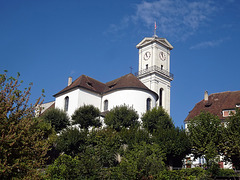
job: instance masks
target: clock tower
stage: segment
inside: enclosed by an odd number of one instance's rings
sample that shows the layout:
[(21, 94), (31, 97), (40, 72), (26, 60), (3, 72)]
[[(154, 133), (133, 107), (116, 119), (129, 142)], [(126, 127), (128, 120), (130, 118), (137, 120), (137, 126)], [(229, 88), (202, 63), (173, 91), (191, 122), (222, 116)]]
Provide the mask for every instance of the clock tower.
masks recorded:
[(157, 102), (157, 106), (162, 106), (170, 115), (170, 94), (171, 82), (173, 79), (173, 74), (170, 73), (170, 51), (174, 47), (164, 38), (160, 38), (155, 35), (152, 37), (146, 37), (136, 46), (139, 50), (139, 70), (137, 74), (138, 78), (144, 84), (150, 89), (158, 94), (159, 98)]

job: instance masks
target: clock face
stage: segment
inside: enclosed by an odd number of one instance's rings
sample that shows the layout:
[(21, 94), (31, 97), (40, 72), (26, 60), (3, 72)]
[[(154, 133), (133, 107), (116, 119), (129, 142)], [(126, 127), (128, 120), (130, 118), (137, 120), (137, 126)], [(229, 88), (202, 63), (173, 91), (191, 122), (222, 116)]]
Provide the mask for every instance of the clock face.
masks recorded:
[(160, 59), (162, 60), (166, 60), (166, 52), (165, 54), (162, 50), (159, 54)]
[(145, 59), (143, 60), (148, 60), (150, 58), (151, 54), (150, 52), (147, 52), (145, 53), (143, 58)]

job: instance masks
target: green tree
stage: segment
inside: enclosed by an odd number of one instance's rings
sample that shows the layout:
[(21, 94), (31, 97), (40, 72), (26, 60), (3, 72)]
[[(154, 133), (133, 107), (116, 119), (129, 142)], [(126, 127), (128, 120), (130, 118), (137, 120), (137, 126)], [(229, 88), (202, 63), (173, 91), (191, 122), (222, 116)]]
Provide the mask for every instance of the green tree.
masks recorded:
[(156, 107), (151, 110), (146, 112), (142, 117), (141, 120), (142, 118), (143, 127), (147, 129), (152, 133), (157, 130), (164, 129), (169, 129), (174, 127), (173, 121), (172, 120), (166, 111), (161, 107), (156, 108)]
[(152, 138), (155, 143), (159, 144), (159, 145), (163, 151), (164, 152), (166, 153), (166, 157), (165, 161), (166, 165), (170, 166), (170, 168), (173, 167), (182, 167), (182, 161), (186, 156), (186, 155), (190, 154), (191, 150), (191, 144), (189, 139), (185, 132), (185, 130), (181, 128), (176, 127), (172, 127), (172, 128), (163, 129), (159, 129), (153, 132), (153, 134)]
[(175, 127), (172, 120), (168, 114), (162, 107), (157, 107), (159, 108), (154, 108), (151, 110), (145, 113), (142, 118), (143, 126), (144, 127), (152, 134), (152, 141), (158, 144), (166, 155), (165, 163), (169, 166), (181, 167), (182, 165), (182, 160), (186, 155), (190, 153), (191, 145), (191, 144), (185, 132), (182, 128)]
[(98, 159), (98, 161), (102, 167), (106, 168), (115, 166), (117, 162), (115, 158), (115, 154), (120, 152), (120, 148), (123, 144), (120, 136), (118, 132), (112, 128), (106, 127), (102, 129), (93, 129), (93, 130), (89, 132), (88, 139), (88, 152), (91, 152), (90, 156), (93, 158)]
[(120, 163), (119, 166), (112, 168), (111, 177), (108, 178), (113, 179), (157, 179), (157, 176), (159, 172), (165, 169), (165, 166), (164, 161), (165, 155), (161, 150), (161, 149), (158, 144), (154, 143), (155, 144), (148, 144), (144, 142), (140, 142), (142, 143), (137, 144), (136, 143), (132, 149), (128, 149), (124, 154)]
[(69, 124), (70, 126), (69, 119), (68, 115), (64, 111), (57, 108), (55, 109), (50, 109), (45, 112), (42, 117), (45, 121), (51, 123), (52, 127), (54, 127), (56, 132), (58, 132), (58, 133), (63, 129), (67, 127)]
[(236, 113), (229, 117), (226, 123), (226, 128), (224, 128), (223, 137), (223, 139), (221, 145), (222, 150), (225, 156), (226, 160), (232, 162), (234, 166), (236, 169), (240, 169), (240, 110), (238, 109), (236, 109)]
[(41, 118), (40, 119), (39, 117), (34, 119), (37, 123), (35, 124), (37, 124), (36, 128), (42, 131), (43, 135), (42, 134), (43, 139), (48, 139), (49, 141), (49, 142), (53, 143), (55, 142), (57, 137), (55, 129), (52, 127), (50, 123), (45, 121)]
[(86, 145), (87, 137), (87, 131), (83, 130), (80, 130), (76, 127), (72, 127), (64, 129), (58, 137), (56, 143), (56, 149), (73, 157), (84, 150)]
[(0, 75), (0, 143), (0, 179), (24, 178), (33, 179), (37, 179), (39, 171), (37, 169), (42, 167), (46, 159), (46, 154), (48, 150), (49, 146), (49, 142), (47, 138), (44, 138), (45, 132), (44, 133), (40, 127), (39, 129), (39, 121), (36, 121), (34, 117), (35, 117), (34, 112), (38, 105), (40, 98), (34, 105), (28, 104), (30, 96), (31, 85), (23, 91), (19, 91), (21, 83), (23, 82), (19, 82), (19, 73), (16, 79), (12, 77), (8, 78), (6, 72)]
[(80, 128), (87, 129), (90, 127), (100, 127), (102, 125), (100, 121), (100, 110), (92, 105), (84, 105), (76, 110), (72, 116), (72, 124), (75, 125), (79, 125)]
[(132, 127), (134, 128), (123, 128), (119, 133), (119, 134), (121, 141), (122, 145), (126, 146), (126, 144), (128, 148), (132, 149), (134, 145), (138, 144), (142, 142), (147, 142), (145, 143), (149, 144), (153, 143), (153, 141), (150, 134), (146, 129), (137, 127)]
[(79, 168), (81, 167), (81, 163), (78, 158), (77, 156), (73, 158), (71, 156), (65, 154), (61, 155), (54, 161), (54, 163), (47, 167), (45, 179), (68, 179), (66, 180), (75, 179), (79, 179), (79, 180), (83, 179), (80, 172), (82, 171)]
[(116, 131), (120, 131), (122, 128), (126, 128), (139, 126), (138, 117), (139, 119), (139, 117), (136, 111), (131, 107), (129, 107), (125, 105), (120, 105), (122, 106), (117, 106), (109, 111), (105, 117), (104, 121), (106, 125), (111, 127), (115, 129)]
[(218, 117), (208, 112), (202, 112), (197, 116), (192, 119), (188, 125), (188, 134), (190, 138), (192, 145), (192, 152), (195, 158), (196, 158), (200, 157), (204, 155), (205, 158), (209, 167), (210, 163), (211, 162), (212, 162), (219, 153), (219, 142), (221, 142), (222, 134), (222, 128), (221, 122)]

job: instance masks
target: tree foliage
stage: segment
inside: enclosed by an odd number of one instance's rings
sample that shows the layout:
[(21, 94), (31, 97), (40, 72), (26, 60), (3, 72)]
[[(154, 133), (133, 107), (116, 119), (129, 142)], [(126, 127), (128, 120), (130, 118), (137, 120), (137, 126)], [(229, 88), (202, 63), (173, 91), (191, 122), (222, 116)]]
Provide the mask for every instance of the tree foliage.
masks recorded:
[(100, 110), (92, 105), (84, 105), (76, 110), (72, 116), (72, 124), (75, 125), (79, 125), (80, 128), (87, 129), (90, 127), (100, 127), (102, 125), (100, 121)]
[(222, 143), (221, 144), (222, 150), (225, 156), (226, 160), (231, 161), (235, 167), (236, 169), (240, 169), (240, 110), (238, 109), (236, 109), (236, 114), (230, 116), (226, 123), (226, 128), (224, 128), (223, 137)]
[(12, 77), (8, 78), (6, 73), (0, 75), (0, 143), (0, 179), (25, 178), (37, 178), (38, 174), (37, 168), (41, 168), (41, 167), (46, 159), (46, 154), (48, 150), (49, 144), (48, 139), (44, 138), (44, 134), (45, 134), (39, 126), (39, 121), (36, 121), (34, 117), (34, 111), (38, 104), (40, 99), (33, 105), (28, 105), (30, 94), (31, 86), (27, 88), (22, 92), (20, 89), (21, 82), (19, 82), (19, 74), (16, 79)]
[(110, 179), (157, 179), (157, 174), (161, 171), (165, 169), (164, 159), (166, 155), (162, 152), (160, 147), (156, 144), (148, 144), (144, 142), (140, 142), (142, 143), (136, 144), (134, 145), (133, 149), (129, 149), (125, 152), (119, 165), (118, 167), (112, 168), (112, 173)]
[(79, 160), (77, 156), (73, 158), (71, 156), (64, 154), (62, 155), (61, 155), (56, 159), (52, 165), (48, 166), (47, 170), (46, 171), (46, 179), (78, 179), (80, 180), (84, 178), (81, 176), (81, 172), (79, 169), (80, 165), (81, 167), (81, 163)]
[(155, 131), (155, 130), (166, 129), (173, 128), (174, 126), (172, 120), (166, 111), (161, 107), (156, 107), (151, 110), (146, 112), (142, 117), (143, 127), (149, 130), (151, 133)]
[(87, 139), (86, 140), (87, 132), (83, 130), (79, 130), (79, 128), (75, 127), (69, 127), (71, 128), (64, 129), (58, 137), (56, 143), (56, 149), (60, 151), (61, 152), (65, 153), (74, 157), (76, 155), (84, 150)]
[(88, 142), (89, 146), (87, 147), (92, 148), (92, 156), (98, 156), (98, 160), (101, 165), (101, 167), (112, 167), (116, 165), (116, 159), (114, 158), (115, 154), (120, 152), (120, 148), (122, 145), (122, 143), (120, 135), (117, 131), (111, 128), (107, 127), (106, 127), (102, 129), (95, 129), (90, 132)]
[(208, 112), (202, 112), (197, 116), (192, 119), (188, 125), (188, 131), (189, 135), (192, 145), (192, 153), (194, 154), (195, 158), (200, 157), (204, 155), (205, 158), (207, 162), (211, 159), (214, 159), (219, 153), (219, 142), (221, 142), (222, 138), (221, 134), (222, 130), (223, 126), (222, 128), (221, 122), (218, 117)]
[(144, 127), (152, 134), (152, 141), (158, 144), (166, 155), (165, 163), (169, 166), (173, 166), (180, 167), (182, 166), (182, 160), (186, 155), (190, 153), (191, 144), (186, 134), (185, 135), (185, 130), (175, 127), (172, 120), (168, 114), (162, 107), (158, 107), (146, 112), (143, 116), (142, 118), (143, 126)]
[(138, 144), (142, 142), (146, 142), (147, 144), (151, 144), (153, 141), (149, 132), (145, 129), (137, 127), (132, 127), (134, 128), (123, 128), (119, 133), (119, 135), (121, 139), (121, 143), (128, 146), (128, 149), (132, 149), (134, 145)]
[(57, 108), (56, 109), (54, 108), (55, 109), (50, 109), (45, 112), (44, 113), (42, 117), (45, 121), (51, 123), (52, 127), (54, 127), (54, 128), (56, 132), (60, 132), (61, 130), (65, 128), (69, 125), (70, 125), (69, 120), (69, 119), (68, 115), (64, 111)]
[(117, 106), (111, 110), (110, 111), (105, 117), (104, 121), (106, 125), (107, 125), (113, 128), (117, 131), (119, 131), (123, 128), (126, 128), (139, 126), (138, 117), (139, 119), (139, 117), (136, 111), (131, 107), (129, 107), (125, 105), (120, 105), (122, 106)]
[(190, 154), (191, 150), (191, 144), (189, 139), (185, 132), (185, 130), (181, 128), (176, 127), (172, 127), (174, 128), (161, 129), (154, 131), (153, 136), (153, 141), (157, 143), (158, 143), (161, 148), (166, 154), (166, 158), (165, 162), (167, 166), (174, 167), (182, 167), (182, 161), (186, 156), (186, 155)]

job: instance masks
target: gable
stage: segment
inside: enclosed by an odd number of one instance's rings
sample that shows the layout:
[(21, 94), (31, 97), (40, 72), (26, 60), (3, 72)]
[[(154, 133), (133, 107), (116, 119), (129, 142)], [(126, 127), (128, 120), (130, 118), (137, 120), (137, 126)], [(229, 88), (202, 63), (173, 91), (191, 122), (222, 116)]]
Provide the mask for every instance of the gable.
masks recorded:
[(149, 38), (150, 37), (146, 38), (145, 38), (136, 46), (138, 49), (148, 45), (154, 42), (158, 42), (157, 43), (166, 47), (170, 49), (171, 51), (173, 48), (173, 46), (164, 38), (153, 37)]

